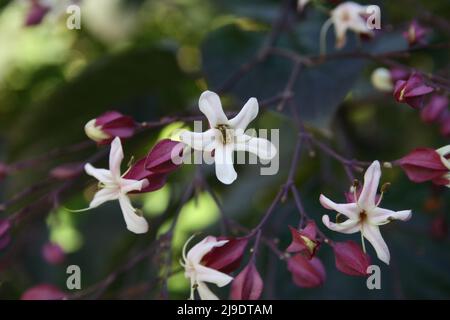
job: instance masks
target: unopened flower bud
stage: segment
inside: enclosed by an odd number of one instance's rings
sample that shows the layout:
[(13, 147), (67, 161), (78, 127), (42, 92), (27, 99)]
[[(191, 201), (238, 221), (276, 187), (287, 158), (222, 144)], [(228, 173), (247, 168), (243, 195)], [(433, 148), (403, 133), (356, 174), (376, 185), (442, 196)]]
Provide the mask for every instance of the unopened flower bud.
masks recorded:
[(408, 42), (410, 46), (417, 44), (424, 44), (426, 39), (426, 36), (428, 32), (425, 28), (421, 26), (418, 22), (414, 20), (409, 25), (407, 30), (403, 32), (403, 36)]
[(437, 121), (439, 121), (441, 117), (446, 110), (448, 106), (449, 102), (447, 97), (438, 95), (433, 95), (428, 103), (422, 110), (421, 113), (421, 117), (423, 121), (427, 123), (431, 123)]
[(420, 109), (423, 103), (424, 96), (434, 91), (433, 88), (426, 85), (422, 76), (418, 73), (414, 73), (406, 80), (399, 80), (395, 83), (394, 96), (397, 101), (402, 103), (406, 103), (412, 107), (416, 109)]
[(323, 284), (326, 278), (325, 268), (322, 263), (317, 257), (313, 257), (312, 259), (308, 259), (301, 254), (297, 254), (288, 260), (288, 270), (291, 272), (293, 281), (297, 286), (305, 288), (310, 288), (319, 286)]
[(385, 68), (378, 68), (373, 71), (373, 72), (371, 76), (371, 80), (372, 84), (377, 90), (385, 92), (392, 92), (394, 86), (393, 83), (390, 70), (389, 70)]
[(335, 256), (335, 261), (337, 269), (342, 272), (349, 275), (356, 276), (363, 276), (367, 275), (367, 269), (370, 264), (370, 256), (363, 252), (359, 245), (352, 241), (345, 242), (337, 242), (333, 244), (333, 249)]
[(103, 114), (95, 119), (90, 120), (85, 126), (85, 132), (88, 137), (94, 141), (98, 142), (100, 144), (107, 144), (111, 142), (115, 137), (126, 138), (133, 136), (135, 131), (136, 127), (135, 121), (130, 117), (122, 114), (116, 111), (110, 111)]

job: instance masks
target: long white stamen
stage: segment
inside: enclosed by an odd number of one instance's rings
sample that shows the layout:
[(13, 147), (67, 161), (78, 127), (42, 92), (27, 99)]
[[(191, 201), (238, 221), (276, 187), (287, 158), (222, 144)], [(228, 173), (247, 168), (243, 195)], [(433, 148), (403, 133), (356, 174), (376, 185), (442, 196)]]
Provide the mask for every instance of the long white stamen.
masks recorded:
[(331, 16), (330, 18), (326, 20), (321, 29), (320, 34), (320, 55), (322, 56), (326, 54), (326, 38), (327, 32), (329, 28), (333, 22)]
[(183, 247), (182, 252), (182, 256), (184, 260), (184, 261), (188, 261), (187, 260), (186, 250), (187, 246), (190, 242), (195, 236), (195, 234), (191, 236), (186, 242)]

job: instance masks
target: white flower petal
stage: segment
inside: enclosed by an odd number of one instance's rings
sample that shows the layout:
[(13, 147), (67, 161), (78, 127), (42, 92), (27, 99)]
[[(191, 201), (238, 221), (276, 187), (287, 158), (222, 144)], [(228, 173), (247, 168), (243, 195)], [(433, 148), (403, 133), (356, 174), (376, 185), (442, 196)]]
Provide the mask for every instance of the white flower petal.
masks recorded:
[(133, 191), (140, 191), (143, 187), (145, 185), (149, 182), (148, 181), (147, 179), (139, 180), (125, 179), (121, 178), (120, 181), (120, 188), (121, 192), (125, 194), (130, 192)]
[(375, 250), (379, 259), (387, 264), (389, 264), (390, 259), (390, 255), (389, 250), (380, 232), (379, 227), (369, 224), (364, 224), (362, 228), (363, 236), (371, 243)]
[(107, 185), (110, 184), (114, 183), (112, 177), (111, 172), (108, 170), (104, 169), (100, 169), (93, 167), (90, 163), (86, 163), (84, 168), (87, 174), (94, 177), (95, 178), (99, 181)]
[(270, 141), (266, 139), (253, 137), (246, 135), (241, 135), (237, 140), (235, 144), (235, 151), (246, 151), (252, 153), (256, 155), (261, 159), (266, 160), (270, 160), (274, 158), (277, 152), (276, 148)]
[(201, 300), (219, 300), (219, 299), (205, 284), (201, 282), (197, 282), (197, 289)]
[(326, 209), (333, 210), (341, 214), (345, 215), (349, 219), (358, 221), (360, 217), (360, 209), (356, 203), (337, 204), (322, 194), (321, 194), (319, 199), (322, 206), (326, 208)]
[(376, 204), (376, 199), (381, 173), (380, 163), (378, 161), (374, 161), (368, 169), (366, 170), (364, 178), (364, 185), (360, 195), (358, 201), (359, 206), (369, 212)]
[(233, 146), (229, 145), (217, 144), (215, 150), (214, 158), (215, 164), (215, 169), (216, 175), (219, 180), (220, 181), (225, 184), (230, 184), (236, 180), (237, 174), (234, 168), (233, 163)]
[(114, 183), (112, 177), (111, 173), (109, 170), (103, 169), (98, 169), (94, 167), (89, 163), (86, 163), (84, 167), (84, 171), (89, 175), (93, 177), (99, 181), (105, 184), (109, 184)]
[(236, 116), (230, 120), (229, 119), (229, 124), (232, 128), (236, 129), (240, 129), (244, 130), (248, 127), (249, 123), (255, 119), (258, 113), (259, 109), (258, 103), (257, 99), (252, 97), (247, 102)]
[(346, 43), (346, 33), (348, 28), (347, 24), (344, 24), (339, 22), (335, 22), (334, 25), (335, 34), (336, 40), (336, 45), (335, 43), (336, 48), (340, 49), (344, 47)]
[(360, 231), (360, 226), (359, 221), (349, 219), (341, 223), (335, 223), (331, 222), (328, 215), (324, 215), (322, 218), (322, 222), (323, 222), (325, 226), (334, 231), (347, 234), (351, 234)]
[(346, 33), (348, 29), (358, 33), (371, 34), (373, 32), (369, 29), (365, 20), (361, 15), (366, 13), (367, 6), (363, 6), (353, 2), (344, 2), (336, 7), (331, 13), (331, 17), (335, 28), (336, 40), (336, 47), (341, 48), (345, 45), (346, 41)]
[(392, 220), (399, 220), (406, 221), (410, 219), (412, 214), (412, 210), (394, 211), (377, 207), (370, 211), (368, 217), (370, 223), (376, 225), (386, 224)]
[(136, 210), (131, 204), (130, 200), (127, 196), (123, 194), (119, 196), (119, 201), (120, 205), (127, 227), (127, 229), (134, 233), (139, 234), (146, 233), (148, 230), (148, 224), (146, 219), (136, 214)]
[(202, 282), (206, 282), (215, 284), (219, 287), (222, 287), (230, 283), (233, 279), (233, 277), (221, 272), (211, 268), (209, 268), (199, 264), (199, 265), (195, 266), (196, 273), (196, 277), (197, 281)]
[(117, 179), (120, 178), (121, 174), (121, 163), (124, 157), (123, 151), (120, 138), (116, 137), (111, 143), (111, 146), (109, 160), (109, 168), (112, 175), (112, 177)]
[(113, 200), (117, 200), (119, 195), (118, 189), (110, 188), (104, 188), (98, 191), (97, 191), (89, 205), (89, 208), (93, 208), (97, 207), (106, 202)]
[(216, 136), (216, 130), (218, 129), (209, 129), (209, 130), (199, 133), (197, 132), (185, 131), (180, 134), (180, 140), (195, 150), (201, 151), (213, 143), (214, 143)]
[(203, 257), (205, 255), (215, 247), (219, 247), (222, 246), (228, 242), (228, 240), (216, 241), (215, 237), (207, 237), (201, 241), (191, 248), (187, 254), (186, 259), (193, 263), (194, 264), (199, 264)]
[(220, 124), (228, 124), (228, 120), (223, 110), (219, 96), (215, 93), (210, 91), (206, 91), (201, 94), (199, 101), (199, 108), (201, 111), (207, 118), (211, 127), (213, 128)]

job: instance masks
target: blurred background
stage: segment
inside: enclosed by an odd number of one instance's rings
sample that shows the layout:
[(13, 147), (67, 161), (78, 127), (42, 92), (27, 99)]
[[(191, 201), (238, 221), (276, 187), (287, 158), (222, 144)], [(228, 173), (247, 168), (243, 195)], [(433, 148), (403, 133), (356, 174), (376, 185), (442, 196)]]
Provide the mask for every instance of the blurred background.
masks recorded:
[[(65, 15), (47, 14), (39, 25), (25, 26), (30, 2), (0, 0), (0, 162), (15, 163), (85, 141), (84, 124), (103, 112), (114, 109), (132, 116), (138, 121), (156, 121), (167, 116), (197, 114), (197, 99), (203, 90), (217, 88), (242, 64), (255, 55), (280, 12), (282, 1), (258, 0), (236, 1), (176, 0), (85, 0), (81, 2), (81, 30), (68, 30)], [(97, 187), (93, 180), (83, 175), (57, 202), (42, 203), (42, 197), (64, 182), (49, 179), (49, 170), (61, 164), (83, 162), (98, 151), (93, 143), (88, 147), (35, 161), (0, 181), (0, 203), (10, 200), (31, 186), (35, 186), (31, 192), (0, 212), (2, 219), (28, 207), (25, 218), (12, 232), (12, 241), (0, 254), (0, 299), (17, 299), (28, 287), (49, 282), (65, 291), (67, 265), (79, 265), (82, 271), (82, 290), (97, 283), (150, 244), (168, 228), (181, 196), (194, 174), (194, 166), (183, 166), (160, 191), (132, 198), (150, 222), (150, 232), (144, 236), (131, 235), (125, 228), (118, 204), (110, 203), (85, 213), (69, 213), (64, 208), (85, 208)], [(381, 229), (392, 255), (391, 266), (382, 265), (382, 289), (369, 291), (364, 278), (346, 276), (335, 269), (332, 250), (324, 245), (318, 254), (326, 266), (327, 280), (321, 288), (304, 289), (294, 286), (285, 264), (264, 247), (257, 264), (265, 285), (263, 298), (290, 299), (397, 299), (405, 298), (450, 299), (450, 243), (447, 230), (450, 206), (448, 189), (440, 189), (428, 184), (412, 184), (400, 169), (384, 170), (383, 182), (391, 181), (392, 185), (382, 204), (393, 210), (412, 209), (414, 213), (410, 222), (391, 223)], [(348, 59), (331, 62), (304, 72), (294, 87), (295, 100), (310, 131), (350, 158), (366, 161), (398, 159), (419, 146), (438, 148), (449, 143), (436, 126), (423, 123), (418, 112), (408, 106), (396, 103), (391, 94), (377, 91), (370, 82), (371, 71), (383, 65), (364, 60)], [(286, 178), (295, 142), (295, 127), (289, 114), (277, 112), (275, 103), (253, 123), (256, 128), (280, 128), (280, 172), (275, 176), (260, 176), (258, 166), (236, 166), (240, 178), (231, 186), (222, 185), (215, 178), (213, 168), (204, 165), (201, 169), (221, 199), (225, 214), (249, 228), (256, 225)], [(430, 29), (427, 41), (431, 43), (449, 43), (449, 31), (438, 27), (439, 21), (450, 21), (449, 1), (373, 1), (382, 8), (382, 29), (388, 33), (378, 40), (363, 44), (363, 50), (379, 53), (408, 48), (401, 34), (412, 19), (417, 18)], [(345, 236), (326, 230), (320, 220), (325, 211), (317, 200), (322, 192), (339, 202), (348, 187), (348, 180), (341, 165), (318, 151), (303, 153), (296, 181), (309, 214), (331, 240), (352, 239), (359, 242), (359, 235)], [(178, 265), (181, 247), (187, 238), (196, 231), (219, 236), (219, 208), (207, 192), (198, 189), (196, 197), (183, 206), (173, 241), (173, 273), (169, 280), (170, 298), (188, 298), (189, 284)], [(285, 87), (292, 66), (288, 60), (271, 58), (238, 81), (223, 97), (225, 110), (238, 111), (248, 98), (269, 99)], [(286, 29), (277, 44), (306, 55), (318, 55), (319, 31), (327, 17), (325, 12), (340, 1), (323, 1), (298, 13), (293, 2)], [(160, 298), (161, 258), (157, 255), (119, 276), (101, 297), (143, 299)], [(284, 250), (290, 242), (289, 225), (297, 226), (299, 216), (289, 198), (273, 215), (264, 233), (279, 240), (279, 249)], [(402, 59), (403, 63), (427, 72), (435, 72), (449, 79), (449, 48), (420, 51)], [(176, 122), (163, 128), (143, 131), (125, 144), (125, 161), (143, 156), (158, 139), (170, 137), (174, 130), (192, 125)], [(50, 264), (43, 254), (43, 247), (50, 241), (64, 250), (65, 262), (56, 265)], [(345, 50), (352, 51), (360, 44), (351, 33)], [(333, 52), (334, 38), (331, 29), (328, 34), (328, 49)], [(228, 298), (228, 288), (217, 290), (221, 298)], [(107, 165), (104, 156), (97, 166)], [(371, 247), (369, 253), (377, 261)]]

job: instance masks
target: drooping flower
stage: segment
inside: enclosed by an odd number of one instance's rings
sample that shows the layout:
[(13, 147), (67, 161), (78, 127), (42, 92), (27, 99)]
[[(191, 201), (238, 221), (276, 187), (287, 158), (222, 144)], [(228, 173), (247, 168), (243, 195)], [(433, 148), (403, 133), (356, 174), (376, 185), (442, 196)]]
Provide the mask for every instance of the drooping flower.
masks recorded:
[(218, 297), (207, 287), (206, 283), (211, 283), (215, 284), (219, 287), (223, 287), (230, 283), (233, 279), (231, 276), (212, 268), (205, 266), (202, 262), (204, 256), (210, 252), (214, 248), (224, 246), (229, 240), (224, 240), (218, 241), (216, 237), (208, 236), (191, 248), (187, 254), (186, 253), (187, 246), (194, 236), (192, 236), (184, 245), (182, 254), (183, 258), (182, 265), (185, 269), (185, 277), (191, 280), (191, 290), (190, 299), (194, 301), (194, 296), (195, 290), (197, 290), (201, 299), (204, 300), (218, 300)]
[(266, 139), (251, 136), (243, 133), (251, 121), (257, 116), (259, 107), (256, 98), (250, 98), (236, 117), (229, 120), (223, 111), (219, 96), (215, 93), (210, 91), (204, 91), (200, 97), (199, 102), (200, 111), (206, 116), (209, 122), (210, 129), (202, 133), (185, 131), (180, 136), (180, 140), (195, 150), (214, 153), (215, 170), (217, 178), (224, 184), (230, 184), (238, 177), (233, 165), (233, 151), (247, 151), (256, 155), (261, 159), (270, 160), (275, 156), (277, 151), (274, 145)]
[(321, 30), (321, 53), (325, 54), (326, 32), (333, 23), (335, 31), (336, 39), (335, 48), (340, 49), (346, 45), (346, 34), (348, 29), (356, 33), (368, 36), (372, 36), (373, 32), (369, 27), (366, 21), (365, 15), (367, 15), (368, 9), (371, 6), (365, 6), (351, 1), (347, 1), (339, 5), (331, 11), (331, 17), (324, 24)]
[(116, 137), (125, 138), (129, 138), (133, 136), (136, 128), (136, 124), (133, 118), (124, 115), (116, 111), (108, 111), (98, 117), (87, 122), (84, 129), (87, 136), (92, 140), (100, 144), (108, 144)]
[(257, 300), (261, 296), (263, 288), (263, 281), (253, 261), (251, 261), (236, 277), (232, 282), (231, 291), (231, 300)]
[(450, 161), (448, 158), (450, 154), (450, 145), (449, 145), (436, 150), (429, 148), (418, 148), (399, 160), (400, 165), (407, 175), (410, 180), (414, 182), (419, 183), (430, 181), (437, 185), (446, 185), (450, 188)]
[(425, 44), (426, 36), (428, 32), (425, 28), (420, 25), (416, 20), (413, 20), (409, 25), (407, 30), (403, 32), (403, 36), (408, 42), (410, 46), (412, 46), (416, 44)]
[(138, 214), (132, 205), (127, 193), (134, 191), (140, 191), (144, 188), (148, 187), (149, 183), (149, 179), (142, 179), (138, 180), (125, 178), (121, 173), (121, 163), (124, 156), (120, 138), (116, 137), (111, 144), (109, 163), (109, 170), (105, 169), (99, 169), (95, 168), (88, 162), (85, 166), (86, 173), (96, 178), (99, 182), (100, 189), (95, 195), (89, 206), (90, 210), (108, 201), (115, 200), (119, 200), (120, 206), (128, 229), (133, 232), (138, 234), (147, 232), (148, 228), (147, 220)]
[(298, 230), (290, 226), (289, 226), (291, 233), (292, 237), (292, 241), (286, 251), (290, 253), (305, 253), (310, 260), (315, 254), (321, 242), (317, 238), (317, 229), (315, 222), (312, 220), (307, 223), (305, 228), (301, 230)]
[(323, 223), (330, 229), (334, 231), (349, 234), (360, 232), (364, 249), (364, 238), (370, 242), (376, 251), (378, 258), (389, 265), (390, 255), (389, 250), (379, 230), (379, 226), (386, 224), (393, 220), (400, 220), (407, 221), (411, 216), (411, 210), (397, 211), (398, 212), (378, 207), (383, 197), (376, 201), (378, 187), (381, 175), (380, 163), (375, 160), (367, 170), (364, 177), (364, 184), (360, 195), (355, 197), (358, 201), (351, 203), (337, 204), (321, 194), (320, 199), (321, 204), (327, 209), (336, 211), (340, 214), (348, 218), (346, 221), (339, 223), (332, 223), (328, 215), (324, 215), (322, 218)]
[(61, 247), (57, 244), (48, 242), (50, 243), (43, 244), (45, 245), (42, 248), (42, 255), (47, 263), (54, 265), (57, 265), (63, 263), (65, 259), (65, 254)]
[(407, 80), (398, 80), (395, 84), (394, 92), (394, 96), (397, 101), (402, 103), (406, 103), (412, 107), (418, 109), (422, 107), (424, 96), (434, 91), (433, 88), (426, 85), (422, 76), (418, 73), (412, 73)]
[(316, 257), (309, 259), (301, 254), (298, 254), (288, 259), (287, 265), (288, 263), (288, 270), (291, 272), (293, 281), (297, 286), (304, 288), (311, 288), (316, 287), (321, 285), (325, 282), (326, 276), (325, 269), (321, 261)]
[(48, 284), (41, 284), (30, 288), (23, 293), (20, 299), (23, 300), (60, 300), (65, 299), (67, 295), (54, 285)]
[(230, 273), (237, 269), (239, 266), (243, 257), (245, 249), (248, 243), (248, 238), (238, 238), (222, 237), (218, 237), (216, 240), (221, 241), (225, 240), (229, 242), (219, 247), (215, 247), (209, 252), (204, 256), (201, 263), (207, 267), (217, 270), (224, 273)]
[(337, 242), (332, 244), (333, 249), (335, 256), (335, 263), (338, 270), (346, 274), (354, 276), (363, 276), (367, 275), (367, 269), (370, 264), (370, 256), (364, 252), (358, 244), (352, 241), (347, 241), (345, 242)]

